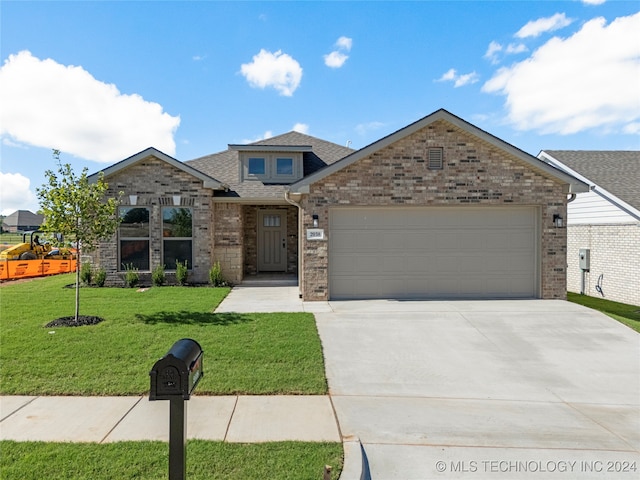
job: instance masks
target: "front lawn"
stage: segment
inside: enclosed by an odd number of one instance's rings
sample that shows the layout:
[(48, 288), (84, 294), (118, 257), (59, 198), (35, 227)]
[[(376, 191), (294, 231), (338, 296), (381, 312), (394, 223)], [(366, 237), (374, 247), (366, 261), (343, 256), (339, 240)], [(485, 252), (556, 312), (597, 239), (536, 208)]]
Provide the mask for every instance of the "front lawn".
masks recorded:
[(568, 292), (567, 299), (572, 302), (600, 311), (626, 325), (640, 333), (640, 306), (635, 306), (594, 297)]
[(7, 395), (139, 395), (149, 391), (149, 372), (154, 363), (165, 354), (174, 342), (182, 338), (192, 338), (199, 342), (204, 352), (204, 377), (197, 389), (197, 394), (327, 394), (321, 346), (313, 316), (303, 313), (242, 314), (211, 313), (229, 291), (225, 288), (197, 287), (154, 287), (145, 291), (123, 288), (83, 288), (80, 293), (80, 315), (98, 315), (106, 320), (94, 326), (43, 328), (50, 320), (74, 314), (74, 289), (64, 287), (74, 282), (74, 274), (69, 274), (0, 286), (0, 393)]
[[(0, 441), (0, 479), (11, 480), (70, 479), (79, 480), (106, 480), (121, 479), (154, 480), (168, 477), (168, 448), (165, 442), (121, 442), (113, 444), (20, 442)], [(322, 479), (324, 465), (332, 465), (334, 478), (338, 478), (342, 465), (342, 443), (317, 443), (287, 442), (252, 444), (239, 444), (193, 440), (187, 443), (187, 460), (186, 477), (201, 480), (226, 479), (264, 479), (275, 480)]]

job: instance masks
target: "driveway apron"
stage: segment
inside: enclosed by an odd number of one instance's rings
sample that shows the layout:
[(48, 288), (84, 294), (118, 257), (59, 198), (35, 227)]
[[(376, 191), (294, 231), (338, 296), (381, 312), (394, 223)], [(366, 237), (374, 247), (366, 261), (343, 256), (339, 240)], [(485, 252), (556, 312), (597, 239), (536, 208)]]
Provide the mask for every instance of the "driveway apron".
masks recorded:
[(549, 478), (638, 478), (640, 474), (640, 335), (602, 314), (568, 302), (543, 300), (499, 301), (370, 301), (330, 302), (331, 312), (315, 313), (323, 346), (329, 387), (342, 435), (357, 435), (363, 443), (373, 479), (394, 480), (472, 478), (502, 479)]

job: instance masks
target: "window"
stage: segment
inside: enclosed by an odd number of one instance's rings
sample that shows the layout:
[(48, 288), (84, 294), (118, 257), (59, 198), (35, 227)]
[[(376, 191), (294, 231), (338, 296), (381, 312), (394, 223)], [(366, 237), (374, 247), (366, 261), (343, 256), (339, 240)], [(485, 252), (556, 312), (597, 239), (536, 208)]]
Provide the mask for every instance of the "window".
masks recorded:
[(120, 207), (119, 212), (121, 222), (119, 226), (119, 239), (120, 269), (124, 270), (129, 266), (145, 271), (150, 270), (149, 225), (149, 209), (138, 207)]
[(260, 181), (264, 183), (290, 183), (300, 179), (302, 175), (303, 167), (303, 158), (301, 153), (290, 154), (279, 152), (281, 153), (268, 154), (260, 157), (248, 156), (241, 157), (242, 173), (244, 180), (256, 181)]
[(191, 208), (177, 208), (163, 208), (162, 230), (163, 236), (163, 262), (167, 269), (172, 270), (176, 268), (176, 262), (182, 262), (187, 261), (187, 267), (192, 268), (192, 257), (193, 229), (192, 212)]
[(428, 169), (443, 169), (443, 148), (428, 148)]
[(248, 175), (266, 175), (266, 163), (264, 158), (248, 158)]
[(294, 172), (293, 169), (293, 158), (276, 158), (276, 176), (292, 176)]
[(280, 227), (280, 215), (266, 215), (266, 213), (263, 217), (263, 226), (266, 227)]

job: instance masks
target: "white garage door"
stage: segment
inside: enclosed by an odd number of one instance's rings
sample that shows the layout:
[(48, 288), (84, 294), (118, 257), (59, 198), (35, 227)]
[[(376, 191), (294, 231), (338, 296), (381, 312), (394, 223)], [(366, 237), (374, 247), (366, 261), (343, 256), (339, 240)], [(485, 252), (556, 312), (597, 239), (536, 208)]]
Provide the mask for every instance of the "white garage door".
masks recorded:
[(538, 253), (537, 209), (533, 207), (498, 207), (476, 208), (441, 207), (427, 208), (363, 208), (334, 208), (330, 212), (329, 249), (329, 290), (331, 299), (382, 298), (533, 298), (538, 296)]

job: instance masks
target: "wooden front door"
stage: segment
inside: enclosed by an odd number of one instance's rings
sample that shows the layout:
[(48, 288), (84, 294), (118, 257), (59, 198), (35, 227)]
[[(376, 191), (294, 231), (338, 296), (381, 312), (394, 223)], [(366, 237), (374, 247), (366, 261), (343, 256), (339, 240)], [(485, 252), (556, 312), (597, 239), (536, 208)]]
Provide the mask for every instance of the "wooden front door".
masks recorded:
[(258, 210), (258, 240), (257, 244), (258, 252), (257, 258), (258, 264), (258, 271), (286, 271), (287, 264), (286, 223), (287, 216), (285, 211), (276, 211)]

